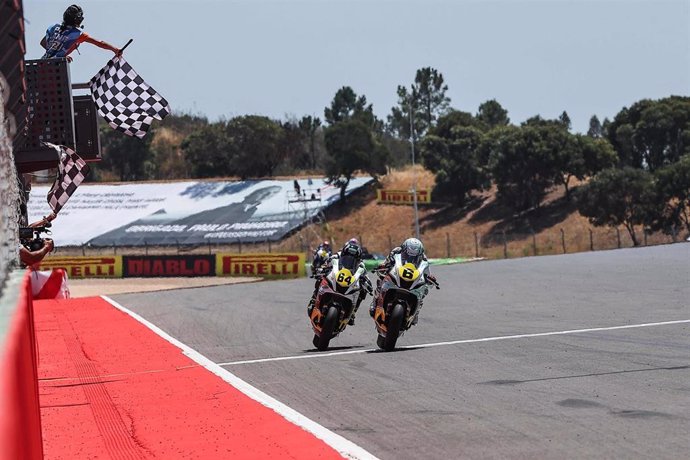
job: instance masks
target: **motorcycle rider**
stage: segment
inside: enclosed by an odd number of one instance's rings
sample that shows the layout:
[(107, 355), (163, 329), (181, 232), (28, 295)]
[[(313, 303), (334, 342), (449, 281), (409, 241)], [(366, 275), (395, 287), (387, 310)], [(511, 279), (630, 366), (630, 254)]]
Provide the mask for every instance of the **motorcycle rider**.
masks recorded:
[[(377, 300), (380, 292), (383, 279), (390, 270), (395, 264), (395, 256), (400, 253), (403, 264), (408, 263), (418, 266), (423, 261), (427, 261), (423, 244), (418, 238), (408, 238), (399, 246), (391, 250), (385, 261), (378, 265), (375, 271), (378, 277), (376, 290), (373, 296), (372, 303), (369, 310), (370, 315), (374, 317)], [(437, 285), (435, 276), (431, 275), (427, 266), (423, 274), (428, 283), (429, 282)], [(416, 325), (418, 321), (418, 315), (423, 303), (423, 299), (420, 299), (418, 307), (412, 324)]]
[(313, 255), (313, 259), (311, 269), (311, 277), (315, 279), (316, 270), (321, 267), (326, 260), (332, 255), (332, 250), (329, 241), (325, 240), (316, 248)]
[(359, 279), (362, 286), (353, 311), (348, 323), (351, 326), (355, 324), (355, 315), (361, 303), (365, 298), (367, 293), (373, 295), (373, 288), (371, 283), (366, 274), (366, 268), (362, 260), (362, 250), (358, 240), (353, 238), (346, 243), (340, 251), (332, 255), (315, 271), (313, 275), (316, 279), (315, 288), (308, 306), (308, 316), (310, 317), (313, 310), (321, 281), (331, 270), (334, 259), (347, 255), (354, 257), (357, 265), (357, 270), (362, 270), (363, 272)]

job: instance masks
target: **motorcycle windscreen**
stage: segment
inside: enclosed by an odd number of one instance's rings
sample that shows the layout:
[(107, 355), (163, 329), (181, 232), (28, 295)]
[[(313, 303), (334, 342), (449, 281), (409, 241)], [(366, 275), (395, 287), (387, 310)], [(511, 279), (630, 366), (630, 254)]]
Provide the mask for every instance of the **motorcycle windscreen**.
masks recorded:
[(340, 268), (347, 268), (351, 273), (355, 273), (358, 266), (358, 262), (356, 258), (350, 255), (342, 255), (339, 260), (339, 264)]
[(401, 255), (401, 259), (402, 265), (409, 263), (415, 266), (415, 267), (419, 267), (423, 259), (423, 255), (421, 254), (413, 255), (407, 254), (403, 252), (399, 255)]

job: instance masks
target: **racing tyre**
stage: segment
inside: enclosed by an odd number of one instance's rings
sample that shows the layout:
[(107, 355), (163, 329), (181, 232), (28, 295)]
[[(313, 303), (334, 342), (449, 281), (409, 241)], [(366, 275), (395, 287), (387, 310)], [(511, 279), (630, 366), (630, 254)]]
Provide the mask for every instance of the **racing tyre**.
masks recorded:
[(383, 349), (386, 351), (392, 351), (395, 347), (405, 315), (405, 307), (401, 304), (396, 304), (392, 309), (387, 327), (387, 333), (384, 341), (384, 345)]
[(318, 343), (316, 346), (319, 351), (323, 351), (327, 349), (338, 321), (338, 309), (332, 306), (328, 310), (323, 321), (320, 335), (318, 338)]
[(383, 335), (378, 335), (376, 343), (377, 343), (377, 345), (380, 349), (384, 349), (385, 345), (385, 337), (381, 336)]

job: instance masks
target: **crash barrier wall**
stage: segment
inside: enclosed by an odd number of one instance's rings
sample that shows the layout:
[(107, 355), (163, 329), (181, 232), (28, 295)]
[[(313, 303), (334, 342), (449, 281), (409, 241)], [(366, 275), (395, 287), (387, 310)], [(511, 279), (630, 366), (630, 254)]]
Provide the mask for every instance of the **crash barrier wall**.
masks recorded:
[[(35, 334), (30, 280), (28, 273), (16, 271), (10, 275), (0, 306), (2, 312), (3, 320), (7, 320), (7, 328), (3, 340), (0, 369), (0, 459), (43, 459), (37, 368), (38, 357)], [(16, 301), (9, 306), (10, 298)]]
[(3, 91), (0, 84), (0, 178), (0, 218), (0, 294), (1, 296), (3, 283), (17, 260), (18, 235), (18, 217), (19, 191), (14, 159), (12, 152), (10, 135), (7, 131), (8, 127), (4, 106)]
[(123, 255), (87, 257), (83, 256), (66, 257), (52, 256), (45, 258), (40, 265), (40, 270), (60, 268), (66, 271), (68, 278), (82, 278), (97, 277), (102, 278), (157, 277), (251, 276), (271, 278), (290, 278), (306, 276), (305, 267), (306, 259), (304, 253), (260, 253), (238, 254), (221, 253), (217, 254), (182, 255)]

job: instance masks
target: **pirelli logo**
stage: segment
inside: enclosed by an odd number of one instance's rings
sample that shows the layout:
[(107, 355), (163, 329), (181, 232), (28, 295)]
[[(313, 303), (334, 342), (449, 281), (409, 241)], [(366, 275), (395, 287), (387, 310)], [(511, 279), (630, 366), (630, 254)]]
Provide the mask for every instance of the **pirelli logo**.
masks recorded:
[(216, 262), (217, 276), (249, 276), (272, 277), (294, 277), (305, 276), (305, 255), (300, 253), (284, 253), (272, 254), (218, 254)]
[(122, 256), (106, 256), (90, 257), (84, 256), (62, 257), (57, 257), (46, 257), (40, 264), (40, 269), (46, 269), (61, 268), (65, 270), (70, 278), (86, 278), (90, 277), (113, 278), (118, 278), (122, 277)]
[[(412, 191), (408, 190), (379, 189), (377, 192), (377, 202), (383, 204), (413, 204), (414, 200), (414, 196)], [(421, 189), (416, 191), (417, 197), (417, 202), (421, 204), (426, 204), (431, 203), (431, 189)]]

